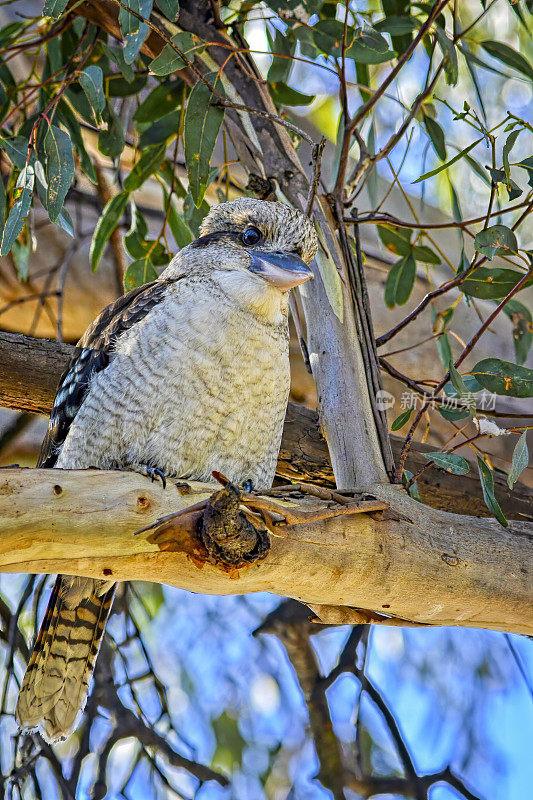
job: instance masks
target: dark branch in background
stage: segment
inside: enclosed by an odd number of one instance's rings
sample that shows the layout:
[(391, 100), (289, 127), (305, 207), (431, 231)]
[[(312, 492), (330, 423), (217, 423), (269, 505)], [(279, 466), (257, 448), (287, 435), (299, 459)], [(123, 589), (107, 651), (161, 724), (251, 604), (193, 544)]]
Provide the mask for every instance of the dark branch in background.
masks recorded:
[[(311, 622), (309, 609), (296, 601), (288, 600), (280, 603), (254, 632), (256, 636), (260, 634), (275, 634), (283, 644), (295, 673), (307, 706), (311, 731), (314, 739), (319, 766), (318, 778), (332, 793), (335, 800), (345, 800), (344, 788), (348, 788), (367, 799), (382, 794), (397, 794), (416, 800), (427, 800), (431, 788), (438, 783), (448, 783), (467, 800), (480, 800), (448, 766), (440, 772), (426, 775), (418, 775), (413, 760), (394, 715), (380, 691), (367, 676), (365, 653), (368, 646), (368, 629), (363, 625), (353, 626), (335, 666), (326, 676), (321, 675), (311, 637), (325, 626)], [(390, 733), (403, 766), (405, 777), (375, 777), (364, 772), (358, 760), (343, 753), (332, 730), (332, 723), (326, 693), (339, 677), (348, 674), (353, 675), (360, 685), (361, 692), (365, 692), (381, 714)], [(361, 647), (363, 651), (358, 658), (358, 651)]]

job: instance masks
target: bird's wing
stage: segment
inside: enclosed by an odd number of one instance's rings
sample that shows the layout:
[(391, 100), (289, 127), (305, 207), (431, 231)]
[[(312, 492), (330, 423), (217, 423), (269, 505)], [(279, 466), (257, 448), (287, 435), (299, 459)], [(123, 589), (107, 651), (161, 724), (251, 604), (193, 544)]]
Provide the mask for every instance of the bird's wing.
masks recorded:
[(90, 383), (95, 374), (105, 369), (112, 357), (113, 346), (119, 337), (148, 314), (150, 310), (162, 300), (168, 287), (184, 276), (180, 276), (163, 280), (154, 281), (132, 290), (105, 308), (89, 327), (78, 343), (74, 354), (59, 383), (50, 418), (48, 430), (42, 445), (37, 465), (39, 467), (53, 467), (68, 433), (69, 429), (87, 394)]

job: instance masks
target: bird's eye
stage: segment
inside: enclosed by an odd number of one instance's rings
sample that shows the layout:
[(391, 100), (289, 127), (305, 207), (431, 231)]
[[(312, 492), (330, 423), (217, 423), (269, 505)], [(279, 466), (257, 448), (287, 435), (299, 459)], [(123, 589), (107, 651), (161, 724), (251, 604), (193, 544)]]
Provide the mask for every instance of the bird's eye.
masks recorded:
[(263, 238), (262, 233), (255, 227), (251, 226), (244, 231), (241, 237), (242, 243), (246, 246), (252, 246), (258, 244)]

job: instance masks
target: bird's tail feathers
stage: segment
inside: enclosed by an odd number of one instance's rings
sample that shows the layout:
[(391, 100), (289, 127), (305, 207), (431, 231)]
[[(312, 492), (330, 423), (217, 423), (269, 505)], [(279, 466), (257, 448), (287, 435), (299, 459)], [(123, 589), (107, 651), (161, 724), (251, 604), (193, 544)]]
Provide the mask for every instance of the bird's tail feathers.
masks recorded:
[(114, 584), (99, 594), (97, 587), (104, 582), (93, 582), (94, 591), (74, 608), (64, 596), (64, 585), (62, 576), (58, 576), (20, 689), (16, 712), (16, 718), (22, 729), (39, 729), (45, 738), (51, 742), (66, 738), (74, 728), (78, 714), (85, 705), (90, 681), (116, 588)]

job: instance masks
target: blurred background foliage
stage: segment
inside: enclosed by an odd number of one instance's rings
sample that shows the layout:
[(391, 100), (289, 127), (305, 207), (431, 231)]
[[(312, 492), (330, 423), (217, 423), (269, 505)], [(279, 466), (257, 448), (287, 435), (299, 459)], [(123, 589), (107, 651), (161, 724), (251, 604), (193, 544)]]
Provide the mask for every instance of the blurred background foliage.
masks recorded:
[[(533, 191), (531, 1), (492, 0), (431, 3), (389, 0), (365, 2), (214, 0), (209, 3), (181, 2), (182, 11), (221, 31), (226, 25), (250, 70), (260, 76), (309, 173), (313, 166), (313, 144), (326, 139), (319, 191), (341, 199), (348, 237), (355, 247), (353, 221), (358, 222), (378, 344), (384, 346), (399, 325), (396, 341), (383, 351), (391, 430), (406, 432), (424, 391), (432, 390), (501, 301), (525, 278), (523, 289), (484, 330), (482, 343), (443, 387), (450, 397), (475, 396), (473, 407), (424, 411), (416, 436), (434, 445), (433, 462), (460, 475), (479, 467), (490, 512), (505, 523), (490, 484), (493, 469), (531, 483), (526, 438), (531, 411), (531, 291), (527, 277), (532, 263), (531, 209)], [(318, 626), (301, 606), (269, 596), (203, 597), (157, 585), (126, 586), (116, 604), (85, 716), (72, 739), (51, 748), (36, 734), (21, 739), (13, 718), (17, 689), (47, 598), (45, 577), (0, 577), (0, 651), (1, 657), (0, 766), (7, 798), (217, 798), (297, 800), (375, 796), (522, 800), (529, 795), (533, 657), (527, 640), (480, 631)], [(235, 102), (208, 51), (208, 41), (181, 27), (177, 0), (85, 2), (12, 0), (0, 3), (0, 116), (1, 324), (4, 329), (75, 342), (101, 307), (119, 294), (157, 276), (177, 251), (194, 239), (210, 204), (242, 194), (281, 197), (268, 175), (253, 176), (231, 132)], [(1, 463), (34, 464), (44, 422), (29, 415), (2, 411)], [(317, 397), (292, 331), (293, 399), (313, 407)], [(458, 278), (457, 288), (434, 301), (404, 326), (406, 310), (416, 309), (428, 292)], [(490, 429), (478, 403), (482, 387), (497, 394), (498, 427)], [(337, 273), (329, 276), (328, 298), (335, 303)], [(152, 49), (158, 31), (166, 46)], [(421, 41), (407, 57), (421, 29)]]

